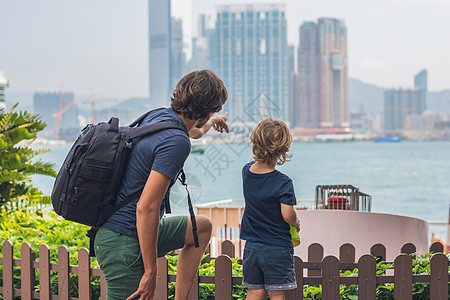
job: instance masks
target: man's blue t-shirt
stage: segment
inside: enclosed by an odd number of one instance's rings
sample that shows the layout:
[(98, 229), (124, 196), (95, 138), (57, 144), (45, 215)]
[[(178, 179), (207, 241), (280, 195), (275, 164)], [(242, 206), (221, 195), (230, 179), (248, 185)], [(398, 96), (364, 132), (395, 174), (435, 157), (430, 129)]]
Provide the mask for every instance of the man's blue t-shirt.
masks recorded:
[(296, 205), (296, 200), (292, 180), (286, 175), (276, 170), (269, 173), (261, 174), (252, 173), (249, 169), (256, 162), (250, 162), (242, 168), (243, 190), (245, 202), (245, 209), (241, 224), (240, 238), (249, 241), (258, 242), (270, 245), (293, 247), (290, 234), (290, 225), (284, 221), (281, 212), (281, 203), (288, 205)]
[[(130, 154), (123, 180), (118, 195), (118, 204), (138, 190), (143, 190), (151, 170), (157, 171), (169, 177), (174, 182), (190, 152), (191, 145), (188, 135), (184, 131), (177, 129), (166, 129), (147, 136), (140, 139), (134, 144)], [(139, 197), (136, 197), (136, 199), (118, 211), (106, 221), (103, 226), (104, 227), (122, 234), (137, 238), (136, 217), (136, 207)], [(172, 108), (160, 108), (150, 112), (140, 126), (166, 121), (175, 121), (185, 126), (180, 117), (176, 115)]]

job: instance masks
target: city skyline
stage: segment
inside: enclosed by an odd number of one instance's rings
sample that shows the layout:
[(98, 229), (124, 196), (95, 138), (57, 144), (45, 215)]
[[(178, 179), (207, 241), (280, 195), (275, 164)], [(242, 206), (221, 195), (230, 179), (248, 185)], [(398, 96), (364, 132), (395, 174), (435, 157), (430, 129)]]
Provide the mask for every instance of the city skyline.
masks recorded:
[[(148, 1), (137, 1), (124, 3), (117, 1), (97, 1), (93, 3), (81, 0), (76, 3), (59, 3), (54, 1), (44, 0), (38, 3), (2, 1), (1, 19), (5, 28), (0, 49), (0, 68), (11, 83), (5, 94), (23, 91), (33, 92), (58, 91), (62, 82), (66, 90), (82, 95), (112, 96), (123, 99), (135, 96), (147, 97), (149, 92), (148, 57)], [(387, 88), (411, 87), (410, 76), (425, 68), (429, 71), (428, 91), (450, 89), (450, 82), (446, 77), (450, 64), (444, 53), (450, 52), (450, 41), (441, 38), (450, 26), (450, 18), (444, 18), (443, 12), (450, 8), (450, 2), (434, 0), (428, 1), (380, 0), (377, 5), (368, 2), (336, 1), (317, 1), (300, 4), (293, 1), (285, 1), (288, 27), (288, 41), (298, 47), (298, 43), (292, 36), (298, 37), (298, 31), (301, 23), (325, 16), (343, 19), (349, 29), (348, 39), (349, 77)], [(190, 0), (188, 4), (172, 1), (178, 10), (181, 6), (191, 4), (191, 26), (195, 28), (196, 14), (203, 13), (214, 16), (215, 8), (224, 1)], [(281, 1), (257, 1), (264, 3)], [(385, 29), (391, 25), (391, 32)], [(238, 1), (226, 1), (233, 4)], [(403, 10), (407, 4), (408, 10)]]

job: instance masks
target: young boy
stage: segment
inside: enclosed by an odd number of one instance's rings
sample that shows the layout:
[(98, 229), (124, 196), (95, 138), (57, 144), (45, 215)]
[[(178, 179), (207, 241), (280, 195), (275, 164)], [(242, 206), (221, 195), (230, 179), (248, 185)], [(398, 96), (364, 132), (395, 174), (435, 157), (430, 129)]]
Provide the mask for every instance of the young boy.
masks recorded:
[(285, 123), (279, 120), (268, 119), (262, 120), (252, 132), (250, 138), (252, 143), (253, 161), (245, 165), (242, 170), (243, 184), (243, 190), (245, 201), (245, 209), (241, 225), (240, 238), (246, 240), (243, 259), (243, 285), (248, 288), (246, 300), (266, 299), (266, 289), (271, 300), (284, 299), (286, 290), (297, 288), (293, 259), (293, 246), (290, 234), (290, 224), (300, 230), (300, 224), (293, 206), (296, 204), (296, 200), (292, 180), (286, 175), (276, 170), (276, 165), (281, 165), (291, 157), (288, 153), (293, 139)]

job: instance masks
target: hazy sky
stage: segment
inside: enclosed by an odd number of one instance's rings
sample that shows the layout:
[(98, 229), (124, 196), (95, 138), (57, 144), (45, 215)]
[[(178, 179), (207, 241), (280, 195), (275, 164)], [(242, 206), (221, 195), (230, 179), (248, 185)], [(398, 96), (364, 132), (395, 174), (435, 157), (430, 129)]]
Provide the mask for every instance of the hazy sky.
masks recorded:
[[(121, 99), (137, 96), (148, 97), (148, 0), (76, 0), (71, 1), (51, 0), (28, 1), (24, 0), (0, 0), (0, 69), (10, 80), (9, 92), (59, 91), (62, 83), (64, 90), (72, 91), (77, 95), (95, 95), (99, 97), (113, 97)], [(429, 90), (435, 91), (450, 88), (450, 0), (298, 0), (272, 1), (260, 0), (247, 3), (285, 3), (288, 22), (288, 41), (298, 46), (298, 29), (303, 21), (315, 21), (320, 17), (330, 17), (344, 19), (348, 29), (349, 76), (384, 87), (412, 87), (414, 74), (426, 67), (429, 71)], [(184, 18), (186, 28), (196, 27), (196, 14), (203, 13), (214, 15), (216, 5), (246, 2), (231, 0), (172, 0), (173, 14)], [(192, 35), (187, 31), (186, 38)]]

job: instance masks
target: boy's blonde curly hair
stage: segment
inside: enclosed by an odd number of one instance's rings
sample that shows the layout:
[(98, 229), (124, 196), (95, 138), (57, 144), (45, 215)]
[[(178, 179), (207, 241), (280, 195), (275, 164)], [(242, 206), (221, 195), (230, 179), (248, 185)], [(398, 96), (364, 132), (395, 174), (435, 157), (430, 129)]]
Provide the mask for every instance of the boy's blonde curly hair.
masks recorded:
[(287, 126), (283, 121), (270, 118), (267, 118), (258, 124), (253, 130), (250, 136), (250, 138), (252, 145), (253, 158), (257, 161), (269, 164), (276, 163), (277, 165), (281, 165), (288, 161), (291, 156), (288, 153), (293, 140), (292, 136)]

